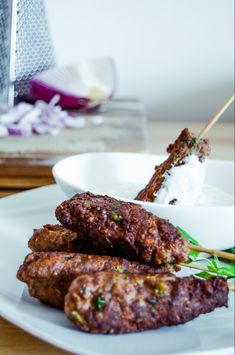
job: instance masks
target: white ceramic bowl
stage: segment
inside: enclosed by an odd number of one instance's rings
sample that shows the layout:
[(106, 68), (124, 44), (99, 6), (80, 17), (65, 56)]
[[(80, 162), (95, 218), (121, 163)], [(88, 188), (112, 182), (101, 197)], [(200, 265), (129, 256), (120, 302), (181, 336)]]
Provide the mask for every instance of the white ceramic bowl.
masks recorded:
[[(124, 153), (88, 153), (69, 157), (58, 162), (53, 168), (53, 173), (55, 180), (68, 197), (70, 197), (77, 193), (89, 191), (94, 193), (105, 194), (128, 201), (139, 203), (147, 210), (163, 218), (169, 219), (173, 224), (179, 226), (184, 229), (194, 237), (205, 247), (217, 249), (225, 249), (234, 246), (234, 207), (233, 198), (228, 202), (212, 206), (180, 206), (164, 205), (148, 202), (134, 201), (133, 199), (140, 189), (144, 187), (149, 180), (153, 173), (155, 165), (160, 163), (166, 158), (163, 156), (146, 154)], [(206, 183), (214, 186), (233, 196), (234, 192), (234, 165), (232, 161), (208, 160), (207, 164)]]

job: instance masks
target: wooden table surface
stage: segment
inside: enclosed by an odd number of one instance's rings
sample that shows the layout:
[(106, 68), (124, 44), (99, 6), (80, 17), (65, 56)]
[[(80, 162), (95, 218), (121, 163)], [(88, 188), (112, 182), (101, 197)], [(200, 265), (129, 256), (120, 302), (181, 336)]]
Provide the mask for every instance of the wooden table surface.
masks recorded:
[[(23, 190), (52, 183), (54, 181), (51, 175), (51, 168), (49, 165), (42, 171), (40, 165), (31, 167), (25, 166), (23, 160), (20, 165), (22, 169), (9, 165), (1, 165), (1, 157), (0, 160), (0, 197), (2, 197)], [(65, 354), (67, 353), (54, 347), (32, 336), (13, 325), (0, 317), (0, 354), (6, 355), (15, 354), (39, 354), (43, 353), (48, 354)], [(148, 152), (153, 153), (164, 154), (167, 145), (174, 140), (176, 136), (186, 124), (181, 122), (168, 123), (150, 122), (147, 124), (148, 134)], [(208, 134), (211, 141), (212, 151), (211, 158), (234, 160), (234, 127), (232, 123), (223, 123), (219, 122)], [(195, 132), (199, 132), (201, 127), (201, 123), (188, 123), (189, 129)]]

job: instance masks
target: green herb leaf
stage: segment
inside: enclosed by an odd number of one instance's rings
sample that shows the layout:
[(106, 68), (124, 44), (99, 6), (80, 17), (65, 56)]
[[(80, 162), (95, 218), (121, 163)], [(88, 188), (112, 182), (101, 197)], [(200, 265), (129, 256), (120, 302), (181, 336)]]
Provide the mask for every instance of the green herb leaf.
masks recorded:
[(191, 140), (191, 143), (194, 144), (198, 142), (199, 140), (199, 138), (195, 137), (194, 136)]
[(203, 279), (207, 279), (206, 280), (214, 276), (214, 275), (210, 273), (205, 271), (206, 272), (201, 272), (194, 275), (197, 276)]
[(71, 311), (69, 315), (70, 315), (71, 319), (72, 318), (79, 323), (82, 323), (80, 324), (84, 323), (84, 319), (83, 318), (79, 313), (78, 311), (74, 310), (72, 311)]
[(216, 273), (217, 273), (220, 267), (219, 260), (217, 256), (213, 256), (211, 259), (207, 259), (207, 263), (208, 262), (210, 263), (210, 267), (209, 265), (208, 270), (209, 268)]
[[(226, 259), (220, 258), (223, 262), (224, 263), (230, 267), (230, 266), (234, 266), (234, 261)], [(228, 253), (235, 254), (235, 247), (231, 247), (233, 248), (230, 248), (226, 250), (223, 250)]]
[(215, 256), (211, 259), (207, 259), (208, 264), (209, 262), (208, 270), (212, 272), (213, 272), (219, 276), (226, 276), (230, 278), (235, 278), (235, 264), (233, 263), (232, 263), (227, 267), (220, 266), (220, 264), (219, 259)]
[[(208, 271), (206, 271), (206, 273), (210, 273), (211, 276), (215, 276), (215, 275), (219, 276), (223, 276), (229, 278), (235, 278), (235, 265), (234, 263), (232, 264), (228, 267), (221, 267), (220, 264), (219, 259), (215, 256), (210, 259), (203, 258), (207, 263), (208, 264), (207, 269), (208, 267)], [(203, 273), (199, 273), (199, 274), (196, 274), (197, 275), (200, 277), (199, 275), (200, 274), (204, 274)]]
[(123, 219), (122, 215), (119, 214), (119, 213), (113, 212), (115, 213), (112, 213), (110, 217), (111, 219), (112, 220), (116, 222), (118, 222), (122, 220)]
[[(196, 274), (198, 276), (204, 278), (208, 278), (216, 275), (219, 276), (223, 276), (229, 278), (235, 278), (235, 264), (233, 261), (229, 261), (224, 259), (222, 259), (225, 264), (229, 266), (223, 268), (220, 264), (220, 259), (216, 256), (214, 256), (209, 259), (205, 258), (199, 258), (206, 261), (208, 265), (207, 266), (208, 271), (203, 272)], [(196, 240), (180, 227), (179, 226), (175, 227), (180, 231), (183, 236), (184, 237), (190, 241), (190, 243), (195, 245), (200, 246), (200, 243), (196, 241)], [(197, 260), (197, 259), (200, 254), (201, 253), (190, 249), (189, 258), (186, 262), (188, 264), (192, 262)], [(235, 252), (235, 247), (225, 250), (234, 254)]]
[(165, 295), (166, 291), (166, 286), (163, 282), (157, 281), (159, 282), (155, 282), (154, 285), (154, 291), (156, 295)]
[(219, 268), (219, 269), (217, 273), (218, 275), (223, 276), (227, 276), (229, 278), (235, 278), (235, 268), (234, 266), (232, 267), (223, 267)]
[(124, 269), (120, 266), (116, 266), (118, 267), (115, 267), (115, 271), (120, 272), (120, 273), (123, 272)]
[[(183, 236), (184, 237), (189, 240), (191, 244), (199, 246), (201, 246), (199, 242), (197, 241), (184, 230), (181, 227), (177, 226), (176, 227), (180, 232)], [(189, 254), (189, 258), (186, 262), (186, 263), (190, 263), (197, 260), (197, 259), (200, 254), (200, 252), (194, 250), (190, 250)]]
[(113, 207), (118, 208), (122, 205), (121, 204), (120, 202), (114, 202), (113, 205)]
[(235, 278), (235, 275), (234, 270), (229, 270), (229, 268), (225, 268), (221, 267), (222, 268), (219, 268), (217, 272), (213, 272), (207, 271), (195, 274), (195, 276), (201, 277), (202, 278), (207, 279), (214, 276), (221, 276), (229, 278), (227, 279)]
[(148, 302), (148, 303), (152, 305), (156, 305), (158, 303), (156, 299), (150, 299), (146, 301)]
[(97, 310), (101, 312), (101, 310), (102, 312), (105, 304), (105, 301), (102, 297), (98, 296), (96, 302), (96, 306)]

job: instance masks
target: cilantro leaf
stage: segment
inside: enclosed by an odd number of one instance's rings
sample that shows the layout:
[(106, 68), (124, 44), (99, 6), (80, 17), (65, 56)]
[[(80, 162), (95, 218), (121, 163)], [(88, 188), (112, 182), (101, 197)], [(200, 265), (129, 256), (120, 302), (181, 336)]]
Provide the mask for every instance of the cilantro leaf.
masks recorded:
[(197, 276), (203, 279), (207, 279), (206, 280), (214, 276), (214, 275), (208, 272), (204, 271), (203, 272), (197, 273), (193, 276)]
[[(226, 267), (220, 265), (220, 259), (216, 256), (214, 256), (210, 258), (204, 258), (200, 257), (200, 260), (205, 260), (207, 264), (207, 270), (196, 274), (195, 275), (202, 278), (208, 278), (216, 275), (219, 276), (223, 276), (228, 278), (235, 278), (235, 264), (233, 261), (229, 261), (224, 259), (222, 259), (223, 263), (227, 265)], [(200, 243), (191, 236), (184, 230), (180, 227), (179, 226), (175, 227), (179, 230), (183, 237), (184, 237), (189, 240), (191, 244), (199, 246), (201, 246)], [(200, 254), (200, 252), (192, 250), (190, 250), (189, 257), (189, 258), (185, 263), (189, 264), (190, 263), (197, 260), (197, 259)], [(228, 249), (227, 248), (226, 252), (235, 253), (235, 247), (232, 248)]]
[(101, 310), (102, 312), (105, 304), (105, 300), (103, 298), (99, 296), (96, 301), (96, 309), (101, 312)]

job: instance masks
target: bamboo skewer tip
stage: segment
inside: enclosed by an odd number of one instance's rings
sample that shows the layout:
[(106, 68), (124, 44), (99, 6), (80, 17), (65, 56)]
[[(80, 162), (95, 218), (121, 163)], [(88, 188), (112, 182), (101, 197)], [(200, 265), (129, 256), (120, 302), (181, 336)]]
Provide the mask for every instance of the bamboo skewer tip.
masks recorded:
[(224, 104), (215, 115), (214, 114), (211, 118), (202, 129), (199, 134), (198, 137), (198, 139), (201, 139), (208, 131), (218, 120), (231, 104), (234, 100), (235, 98), (235, 94), (233, 93), (227, 100)]
[(235, 263), (235, 254), (233, 254), (226, 252), (216, 250), (212, 249), (205, 248), (200, 246), (195, 246), (197, 245), (190, 244), (190, 249), (193, 250), (200, 252), (203, 252), (214, 256), (218, 256), (218, 257), (232, 261), (234, 261)]

